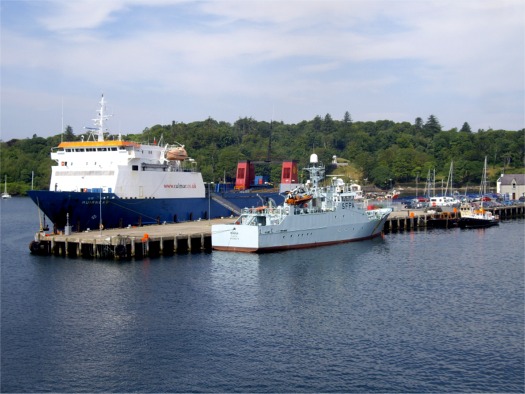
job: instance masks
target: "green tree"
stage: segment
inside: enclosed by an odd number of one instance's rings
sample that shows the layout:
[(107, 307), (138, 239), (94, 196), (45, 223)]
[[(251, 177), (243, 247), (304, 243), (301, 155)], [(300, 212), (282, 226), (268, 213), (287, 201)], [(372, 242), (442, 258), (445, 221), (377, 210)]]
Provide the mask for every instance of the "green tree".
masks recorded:
[(422, 131), (424, 126), (422, 118), (418, 117), (415, 119), (414, 128), (418, 131)]
[(75, 141), (76, 139), (75, 135), (71, 126), (68, 125), (65, 130), (63, 136), (63, 140), (66, 141)]
[(343, 122), (346, 126), (347, 125), (351, 126), (352, 122), (352, 119), (350, 114), (347, 110), (344, 115)]
[(471, 133), (471, 129), (470, 125), (466, 122), (465, 122), (460, 130), (460, 132), (462, 132)]
[(312, 128), (314, 132), (320, 132), (322, 129), (322, 120), (320, 116), (318, 115), (313, 119), (312, 124)]
[(321, 128), (323, 133), (328, 134), (334, 132), (335, 128), (334, 122), (330, 114), (327, 113), (324, 118)]
[(434, 115), (430, 115), (426, 123), (424, 124), (423, 129), (424, 134), (428, 137), (432, 137), (437, 134), (442, 130), (442, 126), (440, 124), (438, 120)]

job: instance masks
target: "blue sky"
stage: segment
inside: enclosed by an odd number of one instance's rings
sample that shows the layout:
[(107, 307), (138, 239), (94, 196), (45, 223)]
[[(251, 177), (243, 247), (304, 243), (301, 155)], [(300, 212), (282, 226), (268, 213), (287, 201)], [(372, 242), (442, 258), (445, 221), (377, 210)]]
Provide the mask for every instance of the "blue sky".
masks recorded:
[(498, 129), (517, 130), (525, 127), (525, 3), (521, 0), (362, 0), (333, 1), (241, 0), (188, 1), (160, 0), (0, 0), (1, 29), (1, 140), (54, 135), (70, 124), (76, 134), (82, 134), (84, 126), (91, 126), (102, 92), (106, 98), (108, 111), (114, 115), (107, 124), (112, 133), (138, 133), (156, 124), (200, 121), (209, 117), (232, 123), (242, 117), (296, 123), (329, 113), (335, 119), (342, 119), (347, 110), (355, 121), (389, 120), (414, 122), (415, 118), (435, 115), (446, 130), (469, 123), (472, 129)]

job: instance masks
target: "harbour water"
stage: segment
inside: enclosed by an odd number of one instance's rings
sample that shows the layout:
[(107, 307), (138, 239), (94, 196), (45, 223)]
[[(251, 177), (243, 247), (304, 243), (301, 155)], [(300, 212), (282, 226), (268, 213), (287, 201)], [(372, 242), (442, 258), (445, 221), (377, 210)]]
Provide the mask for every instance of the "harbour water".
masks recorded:
[(523, 392), (525, 388), (524, 372), (524, 310), (525, 220), (505, 220), (498, 227), (476, 230), (433, 230), (393, 233), (374, 240), (320, 248), (261, 255), (214, 252), (123, 262), (30, 256), (28, 246), (38, 226), (37, 209), (28, 198), (14, 198), (1, 203), (1, 392)]

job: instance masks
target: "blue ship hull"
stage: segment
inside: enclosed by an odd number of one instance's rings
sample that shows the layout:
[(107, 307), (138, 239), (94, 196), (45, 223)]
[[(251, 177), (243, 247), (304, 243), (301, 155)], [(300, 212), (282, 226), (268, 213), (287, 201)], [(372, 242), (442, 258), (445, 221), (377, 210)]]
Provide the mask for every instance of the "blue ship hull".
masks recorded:
[[(123, 199), (112, 193), (75, 192), (29, 191), (29, 196), (39, 208), (52, 222), (54, 231), (61, 231), (69, 223), (73, 231), (98, 230), (101, 222), (104, 228), (119, 228), (144, 225), (181, 222), (202, 219), (233, 216), (235, 212), (219, 203), (212, 198), (153, 199)], [(272, 198), (278, 205), (285, 199), (276, 192), (252, 193), (225, 192), (216, 194), (239, 208), (259, 206), (265, 204), (268, 198)]]

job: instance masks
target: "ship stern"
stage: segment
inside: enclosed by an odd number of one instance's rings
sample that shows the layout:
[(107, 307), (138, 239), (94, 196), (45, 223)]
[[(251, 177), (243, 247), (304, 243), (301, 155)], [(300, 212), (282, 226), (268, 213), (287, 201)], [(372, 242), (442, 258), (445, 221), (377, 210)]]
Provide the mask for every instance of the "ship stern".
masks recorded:
[(212, 225), (212, 249), (220, 251), (247, 252), (257, 252), (259, 249), (259, 226), (253, 226), (229, 224)]

